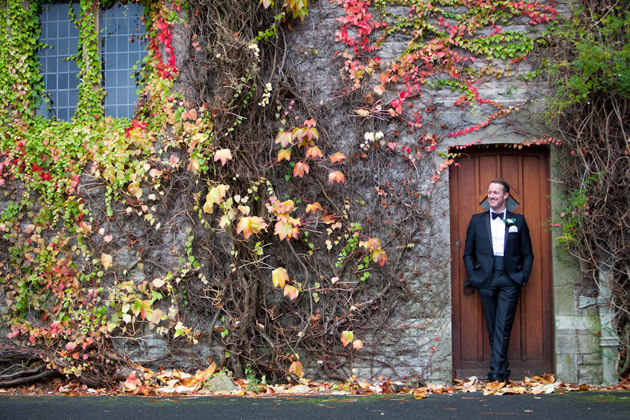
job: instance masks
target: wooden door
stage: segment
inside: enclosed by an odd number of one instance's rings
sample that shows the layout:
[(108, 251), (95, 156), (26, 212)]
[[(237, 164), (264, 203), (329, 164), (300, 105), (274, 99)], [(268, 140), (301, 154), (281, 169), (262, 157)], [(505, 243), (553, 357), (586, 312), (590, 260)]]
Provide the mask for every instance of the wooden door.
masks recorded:
[(544, 224), (550, 217), (549, 190), (549, 152), (543, 148), (529, 148), (521, 149), (492, 147), (483, 149), (466, 149), (457, 160), (458, 165), (451, 165), (450, 178), (452, 276), (453, 355), (454, 373), (459, 379), (475, 375), (485, 380), (489, 367), (490, 352), (488, 336), (478, 293), (464, 295), (461, 288), (466, 278), (463, 258), (466, 230), (472, 215), (485, 210), (479, 204), (486, 198), (489, 181), (497, 177), (507, 180), (511, 186), (511, 195), (519, 204), (513, 212), (524, 214), (530, 230), (534, 256), (534, 264), (529, 282), (522, 290), (510, 342), (509, 352), (510, 368), (514, 378), (553, 372), (553, 346), (551, 256), (551, 235)]

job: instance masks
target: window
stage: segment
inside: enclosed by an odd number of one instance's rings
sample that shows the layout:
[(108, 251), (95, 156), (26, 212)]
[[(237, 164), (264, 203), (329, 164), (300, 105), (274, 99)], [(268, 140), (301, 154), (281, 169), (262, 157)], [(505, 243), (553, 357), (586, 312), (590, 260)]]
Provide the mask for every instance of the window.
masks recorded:
[[(78, 99), (78, 67), (75, 61), (69, 58), (77, 54), (79, 35), (78, 29), (70, 22), (68, 14), (68, 4), (57, 3), (43, 6), (43, 10), (40, 16), (41, 28), (40, 42), (48, 46), (39, 50), (40, 67), (43, 75), (46, 92), (46, 96), (39, 109), (39, 114), (49, 118), (55, 116), (59, 119), (69, 121), (73, 115)], [(75, 15), (79, 13), (79, 3), (72, 3)]]
[(105, 113), (110, 116), (132, 118), (137, 98), (137, 77), (133, 77), (133, 67), (140, 63), (146, 54), (146, 42), (140, 34), (144, 34), (144, 27), (141, 21), (141, 17), (143, 13), (143, 6), (137, 3), (130, 3), (123, 5), (117, 2), (114, 6), (101, 12), (101, 54), (103, 62), (104, 76), (104, 88), (106, 92), (105, 103)]
[[(100, 30), (100, 42), (103, 73), (103, 87), (106, 93), (104, 106), (106, 115), (114, 117), (123, 117), (132, 118), (137, 98), (137, 77), (132, 70), (146, 55), (146, 40), (143, 39), (144, 29), (141, 19), (144, 10), (143, 6), (137, 3), (123, 4), (117, 1), (112, 7), (99, 11)], [(40, 17), (42, 32), (40, 41), (49, 47), (40, 50), (39, 54), (40, 64), (45, 83), (46, 99), (40, 106), (39, 114), (50, 118), (54, 116), (59, 119), (69, 121), (73, 116), (78, 100), (78, 68), (72, 57), (77, 54), (79, 33), (77, 28), (70, 21), (68, 14), (69, 3), (54, 3), (44, 5)], [(79, 12), (79, 3), (73, 1), (72, 6), (76, 16)]]

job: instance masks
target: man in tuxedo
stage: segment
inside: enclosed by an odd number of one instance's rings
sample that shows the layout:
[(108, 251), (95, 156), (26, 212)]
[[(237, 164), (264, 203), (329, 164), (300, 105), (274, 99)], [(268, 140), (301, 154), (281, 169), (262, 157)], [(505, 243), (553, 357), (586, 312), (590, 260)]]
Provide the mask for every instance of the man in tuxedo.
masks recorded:
[(490, 369), (488, 376), (489, 381), (507, 382), (510, 376), (509, 364), (507, 355), (510, 335), (516, 312), (521, 287), (527, 284), (532, 268), (533, 256), (529, 230), (523, 215), (512, 213), (506, 209), (510, 186), (505, 180), (495, 179), (490, 182), (488, 189), (488, 200), (490, 211), (473, 215), (467, 230), (464, 254), (463, 259), (469, 283), (475, 287), (480, 296), (489, 337), (491, 350)]

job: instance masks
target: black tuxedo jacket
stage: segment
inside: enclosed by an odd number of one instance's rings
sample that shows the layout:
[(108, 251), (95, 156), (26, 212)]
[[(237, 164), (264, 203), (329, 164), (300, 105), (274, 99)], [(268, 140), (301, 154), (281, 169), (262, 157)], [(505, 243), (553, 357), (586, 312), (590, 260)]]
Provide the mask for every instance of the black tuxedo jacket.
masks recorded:
[[(488, 286), (492, 277), (493, 265), (493, 251), (490, 226), (490, 215), (488, 211), (473, 215), (467, 230), (464, 254), (463, 259), (469, 283), (477, 288), (483, 288)], [(517, 214), (507, 211), (504, 256), (506, 271), (510, 278), (520, 285), (525, 285), (529, 279), (533, 262), (533, 256), (530, 236), (528, 227), (523, 215)]]

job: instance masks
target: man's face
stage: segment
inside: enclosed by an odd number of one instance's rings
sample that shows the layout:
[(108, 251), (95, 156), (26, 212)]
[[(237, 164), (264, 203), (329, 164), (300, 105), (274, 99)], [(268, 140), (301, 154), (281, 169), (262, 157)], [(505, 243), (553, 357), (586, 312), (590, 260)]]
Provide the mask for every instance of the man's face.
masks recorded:
[(503, 184), (495, 183), (490, 183), (488, 190), (488, 201), (491, 209), (496, 212), (501, 212), (505, 209), (506, 201), (510, 193), (505, 192)]

